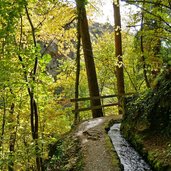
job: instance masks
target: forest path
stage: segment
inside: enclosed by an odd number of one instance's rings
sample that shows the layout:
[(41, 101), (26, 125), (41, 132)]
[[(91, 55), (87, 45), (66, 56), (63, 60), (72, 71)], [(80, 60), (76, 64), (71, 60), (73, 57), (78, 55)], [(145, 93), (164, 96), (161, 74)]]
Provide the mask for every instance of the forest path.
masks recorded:
[(115, 120), (120, 120), (122, 116), (116, 116), (102, 117), (86, 121), (80, 124), (76, 133), (76, 136), (80, 136), (79, 137), (81, 141), (81, 148), (83, 156), (84, 169), (82, 170), (87, 171), (117, 171), (121, 170), (120, 167), (119, 161), (116, 154), (114, 153), (112, 143), (111, 145), (110, 140), (107, 134), (106, 135), (105, 127), (112, 119)]

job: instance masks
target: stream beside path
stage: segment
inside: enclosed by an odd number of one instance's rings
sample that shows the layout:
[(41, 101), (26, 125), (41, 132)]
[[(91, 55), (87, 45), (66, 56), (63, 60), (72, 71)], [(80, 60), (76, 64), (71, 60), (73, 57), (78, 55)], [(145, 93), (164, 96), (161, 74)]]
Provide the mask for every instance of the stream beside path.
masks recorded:
[(108, 133), (109, 137), (110, 137), (116, 152), (118, 152), (117, 153), (124, 168), (124, 171), (152, 171), (152, 169), (150, 167), (143, 159), (135, 150), (122, 136), (120, 132), (120, 123), (116, 123), (118, 124), (114, 124), (110, 129)]

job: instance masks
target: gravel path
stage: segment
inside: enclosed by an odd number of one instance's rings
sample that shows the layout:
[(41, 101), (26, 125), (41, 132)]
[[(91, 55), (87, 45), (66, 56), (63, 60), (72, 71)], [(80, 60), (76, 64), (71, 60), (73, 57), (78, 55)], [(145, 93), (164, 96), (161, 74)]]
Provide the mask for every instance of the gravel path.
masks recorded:
[(117, 160), (116, 153), (114, 156), (113, 148), (107, 135), (104, 128), (107, 123), (112, 119), (117, 120), (121, 118), (120, 116), (114, 116), (116, 117), (111, 116), (113, 117), (106, 117), (98, 118), (83, 122), (83, 123), (79, 125), (78, 131), (76, 134), (81, 140), (82, 151), (83, 155), (84, 171), (118, 171), (120, 170), (119, 165), (119, 161)]

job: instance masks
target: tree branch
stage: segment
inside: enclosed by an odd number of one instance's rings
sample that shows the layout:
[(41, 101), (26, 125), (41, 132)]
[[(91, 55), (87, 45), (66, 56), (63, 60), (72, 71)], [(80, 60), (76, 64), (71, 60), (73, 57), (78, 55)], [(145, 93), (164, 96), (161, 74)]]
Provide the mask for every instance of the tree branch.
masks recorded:
[(35, 36), (36, 38), (35, 33), (35, 29), (33, 25), (32, 21), (29, 14), (27, 6), (25, 4), (25, 9), (28, 20), (31, 27), (32, 35), (35, 48), (36, 46), (36, 39)]
[[(147, 10), (148, 10), (136, 4), (133, 4), (134, 6), (136, 6), (137, 8), (140, 8), (142, 10), (146, 12), (151, 15), (161, 20), (160, 21), (161, 21), (164, 23), (171, 29), (171, 25), (167, 22), (161, 16), (157, 15)], [(127, 2), (130, 3), (130, 1), (126, 1)], [(135, 1), (132, 1), (132, 2), (135, 2)], [(131, 4), (132, 5), (132, 4)], [(170, 32), (170, 31), (169, 32)]]
[[(35, 33), (35, 29), (33, 25), (32, 21), (29, 14), (27, 6), (25, 4), (25, 9), (28, 20), (31, 27), (32, 35), (35, 48), (36, 46), (37, 48), (36, 38)], [(36, 55), (35, 62), (33, 70), (33, 81), (35, 81), (35, 77), (37, 70), (38, 62), (38, 58)]]
[[(166, 8), (170, 10), (171, 10), (171, 6), (168, 6), (161, 3), (157, 3), (150, 1), (146, 1), (144, 2), (146, 3), (156, 5), (157, 4), (159, 6), (165, 7)], [(120, 0), (128, 3), (143, 3), (144, 1), (142, 0), (135, 0), (137, 1), (129, 0)], [(168, 3), (171, 5), (171, 2)], [(168, 0), (168, 1), (169, 1), (170, 0)], [(134, 4), (134, 5), (135, 5), (136, 4)]]

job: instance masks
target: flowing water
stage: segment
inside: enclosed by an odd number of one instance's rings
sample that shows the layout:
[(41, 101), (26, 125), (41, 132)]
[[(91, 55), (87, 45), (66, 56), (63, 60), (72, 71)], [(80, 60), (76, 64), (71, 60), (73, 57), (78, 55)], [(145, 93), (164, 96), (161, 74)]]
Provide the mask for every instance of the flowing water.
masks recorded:
[(152, 169), (150, 167), (143, 159), (135, 150), (122, 136), (120, 132), (120, 124), (115, 124), (110, 128), (110, 132), (109, 130), (108, 134), (110, 137), (117, 153), (124, 168), (124, 171), (152, 171)]

